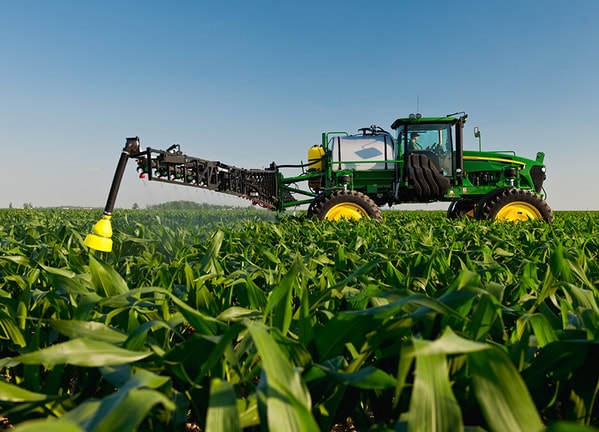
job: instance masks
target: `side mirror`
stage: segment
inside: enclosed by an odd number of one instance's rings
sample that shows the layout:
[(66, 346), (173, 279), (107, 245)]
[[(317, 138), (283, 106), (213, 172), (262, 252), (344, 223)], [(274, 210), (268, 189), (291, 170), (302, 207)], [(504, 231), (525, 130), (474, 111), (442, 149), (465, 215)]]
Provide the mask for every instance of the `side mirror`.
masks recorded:
[(482, 151), (482, 142), (480, 130), (479, 131), (478, 127), (475, 127), (474, 130), (474, 135), (477, 139), (478, 137), (479, 151)]

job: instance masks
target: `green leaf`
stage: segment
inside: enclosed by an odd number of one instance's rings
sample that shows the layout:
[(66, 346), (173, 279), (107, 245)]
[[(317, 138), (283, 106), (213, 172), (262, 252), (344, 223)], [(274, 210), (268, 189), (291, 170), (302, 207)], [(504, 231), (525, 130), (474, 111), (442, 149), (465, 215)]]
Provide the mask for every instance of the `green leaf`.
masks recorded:
[(598, 429), (595, 427), (578, 424), (571, 422), (559, 421), (552, 424), (547, 427), (544, 432), (597, 432)]
[(428, 345), (426, 341), (414, 340), (418, 354), (415, 359), (415, 376), (408, 417), (409, 430), (426, 432), (445, 431), (463, 431), (463, 425), (460, 407), (451, 389), (446, 355), (442, 353), (437, 353), (433, 350), (423, 354), (424, 350), (418, 351), (418, 347)]
[(590, 350), (598, 341), (573, 340), (571, 341), (559, 341), (548, 344), (541, 349), (533, 360), (529, 368), (523, 371), (523, 375), (530, 388), (534, 390), (540, 389), (549, 375), (555, 380), (566, 380), (570, 379), (574, 371), (582, 366), (589, 355)]
[(293, 309), (292, 308), (293, 304), (292, 300), (293, 287), (296, 282), (297, 276), (299, 272), (299, 263), (296, 257), (291, 267), (283, 277), (279, 284), (273, 289), (269, 297), (265, 312), (266, 315), (274, 310), (273, 322), (273, 326), (279, 329), (284, 335), (288, 331), (291, 321)]
[(240, 418), (237, 408), (236, 396), (232, 386), (228, 382), (217, 379), (213, 379), (211, 383), (210, 392), (210, 397), (206, 421), (206, 432), (228, 432), (241, 431)]
[(240, 321), (244, 319), (258, 319), (262, 317), (262, 314), (257, 311), (250, 309), (234, 306), (227, 309), (220, 314), (217, 318), (218, 320), (230, 322), (236, 322)]
[(499, 307), (490, 295), (483, 294), (475, 308), (467, 325), (468, 333), (474, 341), (484, 341), (494, 322), (497, 318)]
[(220, 327), (224, 327), (221, 322), (193, 308), (169, 291), (159, 287), (145, 287), (131, 290), (126, 293), (110, 297), (100, 302), (100, 306), (106, 306), (114, 308), (123, 307), (132, 307), (139, 299), (139, 295), (152, 293), (166, 296), (170, 298), (180, 312), (194, 329), (201, 334), (211, 335), (215, 335)]
[[(218, 365), (226, 355), (227, 351), (231, 349), (231, 343), (239, 334), (243, 329), (243, 325), (239, 324), (232, 324), (221, 337), (205, 337), (204, 339), (211, 342), (208, 354), (206, 355), (202, 353), (201, 359), (194, 359), (195, 366), (199, 369), (195, 382), (199, 382), (205, 378), (209, 371)], [(199, 345), (196, 341), (193, 345)], [(187, 352), (192, 351), (188, 349)]]
[(39, 431), (48, 432), (87, 432), (75, 423), (61, 418), (57, 419), (43, 420), (33, 420), (24, 422), (19, 424), (13, 429), (10, 430), (13, 432), (41, 432)]
[(85, 282), (84, 277), (66, 269), (40, 265), (40, 267), (44, 270), (43, 274), (48, 280), (50, 285), (56, 290), (61, 290), (67, 292), (86, 294), (90, 292), (89, 282)]
[(343, 384), (363, 389), (379, 390), (396, 387), (397, 382), (394, 378), (381, 370), (372, 366), (367, 366), (355, 372), (349, 373), (344, 373), (325, 366), (318, 366), (337, 381)]
[(486, 420), (491, 430), (496, 431), (524, 432), (539, 431), (543, 429), (543, 424), (527, 388), (515, 367), (504, 353), (493, 347), (489, 346), (487, 350), (469, 352), (468, 358), (471, 369), (475, 393)]
[(127, 339), (127, 335), (124, 334), (109, 327), (102, 323), (90, 321), (66, 320), (53, 320), (49, 322), (51, 326), (57, 330), (62, 334), (72, 339), (89, 337), (88, 338), (113, 344), (122, 344)]
[(299, 432), (308, 431), (318, 431), (318, 426), (311, 412), (311, 398), (306, 386), (299, 373), (284, 356), (282, 351), (263, 325), (256, 323), (248, 325), (248, 329), (257, 348), (261, 359), (264, 373), (268, 428), (273, 431)]
[(207, 250), (205, 254), (200, 263), (201, 272), (205, 274), (216, 272), (216, 267), (215, 263), (218, 262), (218, 257), (224, 238), (224, 232), (221, 230), (217, 230), (214, 234), (211, 240)]
[(516, 322), (518, 338), (522, 338), (526, 325), (529, 323), (537, 340), (539, 347), (543, 347), (549, 343), (557, 341), (558, 338), (550, 323), (544, 315), (540, 314), (527, 314), (529, 315), (524, 315)]
[(92, 254), (90, 254), (90, 266), (89, 264), (92, 286), (97, 293), (102, 294), (106, 297), (127, 293), (129, 289), (125, 281), (115, 269), (105, 263), (100, 261)]
[(156, 404), (161, 404), (166, 410), (174, 410), (176, 405), (164, 394), (155, 390), (169, 382), (170, 378), (158, 375), (140, 368), (114, 393), (100, 400), (86, 401), (67, 413), (63, 417), (81, 424), (85, 424), (86, 431), (98, 432), (121, 431), (135, 431), (137, 427), (144, 419)]
[(374, 323), (376, 322), (373, 314), (368, 315), (364, 314), (359, 314), (339, 313), (326, 323), (325, 328), (315, 333), (315, 341), (317, 349), (315, 354), (316, 360), (322, 362), (343, 353), (345, 344), (351, 343), (355, 346), (360, 346), (368, 330), (375, 327)]
[(45, 400), (49, 398), (49, 396), (44, 394), (29, 391), (20, 387), (6, 382), (0, 379), (0, 401), (13, 403), (26, 402), (37, 402)]
[(490, 347), (483, 343), (468, 340), (459, 336), (448, 326), (440, 338), (427, 344), (418, 344), (412, 353), (413, 356), (444, 354), (461, 354), (486, 350)]
[(24, 364), (37, 364), (49, 366), (64, 364), (69, 364), (77, 366), (92, 367), (115, 365), (132, 362), (146, 358), (153, 354), (150, 352), (139, 352), (126, 350), (105, 342), (97, 341), (86, 338), (79, 338), (58, 344), (36, 351), (12, 358), (2, 359), (0, 366), (11, 366), (19, 363)]
[(105, 402), (111, 402), (102, 407), (107, 414), (101, 417), (99, 422), (93, 423), (94, 425), (92, 432), (112, 432), (116, 431), (131, 432), (137, 431), (138, 427), (155, 405), (160, 404), (169, 410), (174, 410), (176, 405), (164, 394), (155, 390), (136, 388), (127, 392), (124, 398), (115, 398), (113, 401), (106, 397), (102, 402), (103, 406)]
[(24, 266), (29, 266), (30, 264), (30, 260), (26, 256), (22, 256), (18, 255), (10, 256), (6, 255), (8, 256), (0, 256), (0, 261), (8, 261)]
[(260, 311), (264, 309), (268, 302), (266, 293), (259, 287), (256, 284), (252, 279), (248, 277), (245, 281), (245, 285), (247, 292), (249, 302), (249, 306), (254, 309)]
[(10, 340), (11, 342), (20, 347), (25, 347), (27, 343), (20, 328), (17, 325), (14, 318), (7, 313), (0, 309), (0, 336), (4, 339)]

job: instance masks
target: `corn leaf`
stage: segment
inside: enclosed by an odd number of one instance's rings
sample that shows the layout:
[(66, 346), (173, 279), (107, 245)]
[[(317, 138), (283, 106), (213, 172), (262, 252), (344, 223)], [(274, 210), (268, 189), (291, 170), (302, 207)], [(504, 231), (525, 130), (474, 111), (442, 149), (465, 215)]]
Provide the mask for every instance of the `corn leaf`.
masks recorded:
[(95, 367), (122, 364), (132, 362), (146, 358), (153, 354), (150, 352), (142, 352), (126, 350), (105, 342), (97, 341), (86, 338), (78, 338), (16, 357), (3, 359), (0, 361), (0, 365), (33, 364), (45, 365), (50, 367), (55, 365), (66, 364), (88, 367)]
[(62, 419), (57, 420), (53, 419), (51, 420), (32, 420), (21, 423), (10, 431), (15, 432), (41, 432), (39, 431), (48, 432), (88, 432), (75, 423)]
[(115, 392), (99, 401), (93, 401), (87, 404), (79, 405), (77, 413), (70, 412), (64, 417), (73, 420), (78, 419), (86, 430), (96, 432), (107, 432), (111, 430), (126, 431), (135, 431), (141, 422), (156, 404), (161, 404), (166, 410), (174, 410), (176, 405), (164, 394), (155, 390), (168, 382), (170, 378), (157, 375), (143, 369), (140, 369), (130, 376), (128, 380)]
[(273, 311), (272, 325), (277, 328), (284, 334), (288, 331), (291, 321), (293, 309), (292, 299), (293, 289), (299, 270), (299, 264), (296, 258), (289, 270), (285, 274), (280, 282), (272, 291), (269, 297), (265, 312), (266, 315)]
[(90, 270), (92, 286), (96, 292), (105, 297), (110, 297), (112, 296), (126, 293), (129, 289), (125, 281), (115, 269), (107, 264), (95, 258), (93, 254), (90, 254), (90, 262), (89, 266)]
[[(463, 430), (461, 410), (451, 389), (447, 360), (445, 354), (429, 353), (424, 354), (420, 352), (415, 359), (415, 375), (413, 393), (411, 398), (408, 419), (409, 430), (418, 432), (457, 431)], [(426, 345), (427, 341), (415, 341), (416, 351), (421, 346)]]
[(472, 373), (475, 394), (491, 430), (496, 431), (520, 431), (524, 432), (539, 431), (543, 429), (543, 424), (527, 388), (518, 372), (506, 355), (497, 349), (491, 347), (487, 350), (470, 352), (468, 358)]
[(266, 402), (267, 422), (270, 430), (296, 432), (311, 431), (319, 431), (318, 426), (311, 412), (311, 398), (304, 382), (298, 372), (290, 363), (276, 343), (264, 327), (256, 323), (247, 327), (256, 345), (261, 359), (264, 372), (264, 381)]
[(211, 383), (209, 404), (206, 421), (206, 432), (228, 432), (241, 431), (240, 418), (237, 406), (236, 396), (232, 386), (228, 382), (218, 379), (214, 379)]
[(13, 403), (26, 402), (37, 402), (45, 400), (50, 397), (47, 395), (29, 391), (19, 386), (0, 380), (0, 401), (5, 402)]
[(70, 320), (53, 320), (48, 323), (62, 334), (72, 339), (89, 337), (88, 338), (112, 344), (121, 344), (127, 339), (127, 335), (111, 328), (102, 323), (90, 321)]
[(7, 313), (0, 309), (0, 339), (5, 339), (10, 341), (16, 345), (20, 347), (25, 347), (27, 343), (21, 330), (18, 326), (14, 318)]
[(397, 383), (395, 379), (381, 370), (371, 366), (367, 366), (355, 372), (349, 373), (344, 373), (325, 366), (318, 366), (331, 377), (342, 384), (351, 386), (356, 388), (378, 390), (390, 388), (394, 388)]

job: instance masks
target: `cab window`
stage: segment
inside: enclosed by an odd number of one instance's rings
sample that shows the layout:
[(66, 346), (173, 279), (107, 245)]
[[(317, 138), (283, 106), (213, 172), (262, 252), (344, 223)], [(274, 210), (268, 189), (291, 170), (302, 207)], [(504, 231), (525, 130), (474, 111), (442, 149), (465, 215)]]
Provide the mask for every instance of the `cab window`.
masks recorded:
[(399, 130), (398, 140), (405, 154), (412, 152), (419, 152), (427, 155), (439, 169), (443, 174), (450, 175), (453, 171), (453, 151), (451, 128), (451, 124), (440, 124), (417, 124), (409, 125)]

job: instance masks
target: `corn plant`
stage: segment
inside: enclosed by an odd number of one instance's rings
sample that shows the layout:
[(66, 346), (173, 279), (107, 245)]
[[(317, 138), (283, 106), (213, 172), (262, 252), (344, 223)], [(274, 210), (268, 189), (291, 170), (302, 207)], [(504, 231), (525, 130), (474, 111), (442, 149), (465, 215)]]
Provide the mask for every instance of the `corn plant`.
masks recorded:
[(88, 251), (81, 241), (98, 214), (82, 210), (0, 210), (0, 416), (18, 431), (41, 430), (79, 431), (254, 430), (371, 430), (448, 431), (470, 430), (509, 431), (585, 431), (597, 426), (599, 308), (597, 304), (599, 280), (597, 212), (558, 213), (553, 225), (534, 222), (512, 224), (446, 219), (441, 212), (384, 212), (384, 221), (316, 222), (300, 215), (273, 220), (262, 211), (119, 211), (114, 220), (114, 251), (110, 254)]

